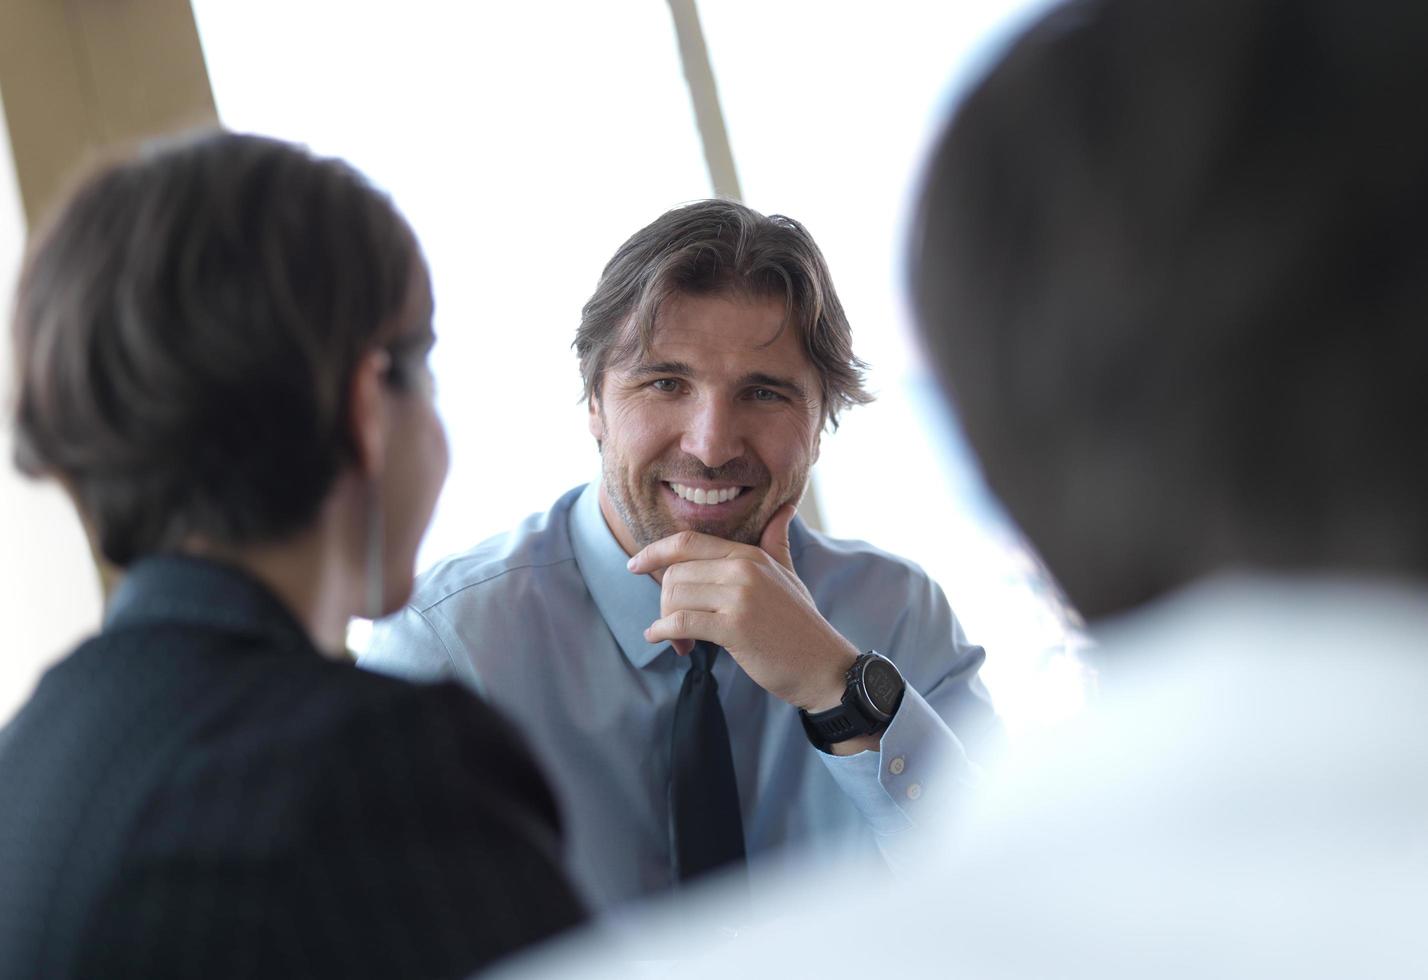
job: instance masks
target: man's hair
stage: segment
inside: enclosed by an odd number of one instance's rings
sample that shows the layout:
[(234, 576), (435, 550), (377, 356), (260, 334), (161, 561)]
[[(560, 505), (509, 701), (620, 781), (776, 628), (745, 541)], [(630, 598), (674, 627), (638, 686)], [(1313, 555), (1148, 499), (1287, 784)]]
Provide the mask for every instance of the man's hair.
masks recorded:
[(593, 297), (585, 304), (574, 344), (580, 361), (585, 399), (598, 398), (605, 371), (611, 363), (649, 347), (662, 303), (673, 296), (727, 294), (783, 299), (791, 322), (798, 331), (805, 351), (820, 376), (823, 409), (835, 429), (841, 409), (873, 400), (862, 384), (866, 367), (852, 352), (851, 330), (820, 249), (801, 223), (781, 215), (767, 216), (728, 200), (704, 200), (671, 210), (629, 238), (605, 267)]
[(348, 166), (276, 140), (220, 132), (150, 144), (132, 158), (103, 167), (80, 184), (33, 243), (21, 276), (13, 327), (18, 375), (15, 464), (27, 474), (54, 476), (70, 490), (104, 557), (121, 567), (151, 552), (171, 550), (191, 535), (229, 546), (275, 540), (309, 525), (354, 448), (347, 418), (350, 379), (359, 359), (374, 346), (405, 343), (391, 335), (414, 279), (426, 273), (414, 235), (389, 201)]
[(1428, 426), (1428, 133), (1420, 121), (1428, 95), (1428, 6), (1389, 0), (1093, 0), (1060, 6), (1025, 34), (962, 104), (930, 163), (914, 244), (914, 288), (925, 342), (995, 489), (1083, 611), (1093, 616), (1128, 607), (1216, 568), (1337, 569), (1428, 574), (1428, 468), (1419, 466)]

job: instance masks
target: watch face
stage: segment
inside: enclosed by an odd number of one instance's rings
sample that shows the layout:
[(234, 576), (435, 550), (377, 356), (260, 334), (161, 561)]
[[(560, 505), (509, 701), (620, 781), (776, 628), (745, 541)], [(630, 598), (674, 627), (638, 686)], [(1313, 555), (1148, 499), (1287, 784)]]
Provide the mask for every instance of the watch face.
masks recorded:
[(864, 667), (862, 677), (864, 690), (872, 706), (883, 715), (891, 717), (897, 707), (904, 689), (904, 683), (896, 669), (890, 662), (880, 658), (869, 660)]

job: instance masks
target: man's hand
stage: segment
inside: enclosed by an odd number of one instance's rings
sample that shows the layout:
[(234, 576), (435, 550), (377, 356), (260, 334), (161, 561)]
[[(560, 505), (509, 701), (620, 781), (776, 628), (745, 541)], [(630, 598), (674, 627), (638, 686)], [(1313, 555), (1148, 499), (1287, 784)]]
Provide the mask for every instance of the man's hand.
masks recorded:
[(789, 503), (773, 515), (757, 547), (687, 530), (650, 544), (631, 559), (627, 567), (636, 574), (662, 574), (661, 617), (644, 632), (650, 642), (670, 641), (679, 654), (688, 654), (697, 639), (723, 646), (755, 682), (781, 700), (814, 713), (838, 705), (845, 690), (845, 676), (859, 652), (825, 620), (794, 571), (788, 541), (788, 530), (797, 508)]

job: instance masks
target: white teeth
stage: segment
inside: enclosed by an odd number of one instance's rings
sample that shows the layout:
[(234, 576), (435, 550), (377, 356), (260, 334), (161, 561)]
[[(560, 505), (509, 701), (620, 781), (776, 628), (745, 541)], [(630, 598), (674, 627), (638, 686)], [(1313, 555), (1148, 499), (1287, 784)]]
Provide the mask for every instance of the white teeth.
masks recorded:
[(691, 488), (675, 483), (668, 484), (674, 492), (683, 499), (701, 505), (714, 505), (723, 503), (733, 499), (741, 493), (744, 488), (739, 486), (708, 490), (701, 488)]

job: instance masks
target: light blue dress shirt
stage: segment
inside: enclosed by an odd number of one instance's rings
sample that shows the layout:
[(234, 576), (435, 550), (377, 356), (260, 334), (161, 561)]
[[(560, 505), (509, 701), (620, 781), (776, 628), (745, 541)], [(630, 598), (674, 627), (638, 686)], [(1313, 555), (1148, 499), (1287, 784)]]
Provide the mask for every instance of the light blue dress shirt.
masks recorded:
[[(605, 909), (673, 885), (667, 799), (673, 709), (688, 662), (665, 644), (646, 643), (642, 631), (660, 616), (660, 587), (651, 577), (634, 575), (599, 509), (597, 484), (567, 492), (551, 510), (438, 565), (421, 577), (406, 608), (377, 625), (361, 666), (418, 680), (454, 678), (467, 683), (505, 712), (527, 736), (554, 786), (565, 818), (572, 874), (593, 907)], [(964, 749), (997, 729), (989, 701), (976, 675), (985, 653), (967, 641), (942, 592), (916, 565), (862, 543), (830, 539), (795, 519), (789, 533), (795, 570), (827, 620), (860, 650), (876, 650), (896, 662), (909, 686), (879, 751), (838, 758), (811, 746), (795, 709), (758, 688), (727, 654), (713, 667), (731, 738), (748, 854), (756, 871), (757, 858), (793, 844), (838, 857), (892, 856), (921, 813), (943, 812), (935, 803), (965, 792), (978, 772)]]

